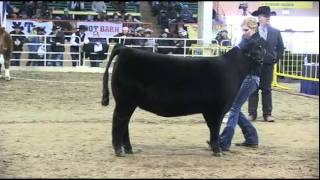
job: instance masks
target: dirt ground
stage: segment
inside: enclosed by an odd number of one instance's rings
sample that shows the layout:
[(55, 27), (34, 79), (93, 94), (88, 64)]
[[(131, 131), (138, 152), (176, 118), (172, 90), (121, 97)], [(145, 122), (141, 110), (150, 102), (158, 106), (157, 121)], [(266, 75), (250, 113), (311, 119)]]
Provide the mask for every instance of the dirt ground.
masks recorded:
[[(214, 157), (205, 143), (209, 135), (209, 131), (201, 114), (172, 118), (161, 117), (139, 109), (135, 111), (130, 124), (131, 142), (136, 153), (122, 158), (114, 156), (111, 141), (111, 123), (114, 104), (113, 99), (110, 106), (104, 107), (100, 106), (102, 79), (103, 73), (65, 73), (21, 71), (11, 71), (11, 75), (16, 78), (9, 82), (0, 79), (0, 178), (319, 178), (319, 96), (299, 96), (299, 83), (286, 83), (292, 89), (284, 92), (277, 89), (273, 90), (273, 99), (275, 123), (264, 123), (260, 117), (254, 124), (259, 132), (260, 146), (255, 150), (232, 145), (230, 152), (226, 152), (222, 157)], [(233, 142), (243, 142), (243, 137), (238, 127)], [(247, 104), (242, 110), (247, 113)]]

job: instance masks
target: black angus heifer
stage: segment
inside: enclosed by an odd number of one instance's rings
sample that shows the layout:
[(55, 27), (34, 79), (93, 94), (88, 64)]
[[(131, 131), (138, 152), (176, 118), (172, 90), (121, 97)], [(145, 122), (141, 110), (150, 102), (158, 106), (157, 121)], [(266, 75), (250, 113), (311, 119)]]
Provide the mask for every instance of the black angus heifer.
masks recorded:
[(132, 153), (132, 148), (129, 135), (128, 127), (129, 121), (136, 107), (138, 107), (161, 116), (170, 117), (188, 115), (198, 113), (202, 113), (210, 131), (210, 142), (212, 143), (213, 155), (220, 156), (221, 152), (219, 146), (219, 137), (220, 127), (224, 116), (230, 108), (237, 94), (242, 82), (252, 67), (258, 64), (261, 59), (262, 55), (261, 47), (256, 42), (248, 43), (247, 48), (242, 50), (236, 46), (224, 55), (219, 57), (195, 58), (179, 57), (152, 53), (131, 48), (116, 46), (113, 50), (106, 68), (103, 80), (103, 90), (102, 105), (109, 105), (108, 77), (108, 70), (114, 56), (118, 55), (117, 61), (114, 63), (111, 82), (113, 95), (115, 100), (115, 107), (113, 115), (112, 134), (112, 141), (113, 147), (117, 156), (124, 156), (124, 153)]

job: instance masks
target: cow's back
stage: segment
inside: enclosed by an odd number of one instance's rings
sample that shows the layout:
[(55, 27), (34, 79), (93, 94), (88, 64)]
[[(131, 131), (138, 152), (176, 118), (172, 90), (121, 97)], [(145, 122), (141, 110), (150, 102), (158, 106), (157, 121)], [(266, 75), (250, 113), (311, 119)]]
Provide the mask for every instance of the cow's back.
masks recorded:
[(112, 82), (112, 88), (115, 100), (125, 103), (132, 103), (144, 109), (163, 116), (173, 116), (184, 115), (203, 112), (207, 108), (213, 108), (222, 104), (229, 98), (223, 97), (229, 87), (225, 87), (229, 77), (224, 71), (228, 68), (224, 61), (218, 58), (204, 58), (195, 60), (191, 58), (181, 58), (172, 56), (150, 53), (127, 48), (120, 53), (114, 67)]

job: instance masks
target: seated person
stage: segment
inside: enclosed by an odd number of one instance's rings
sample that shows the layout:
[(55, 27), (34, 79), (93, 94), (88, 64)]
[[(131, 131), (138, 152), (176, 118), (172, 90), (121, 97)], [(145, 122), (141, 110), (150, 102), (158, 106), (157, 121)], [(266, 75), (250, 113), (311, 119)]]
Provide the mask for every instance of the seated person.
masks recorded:
[(187, 23), (191, 23), (195, 22), (194, 18), (193, 17), (192, 11), (189, 9), (187, 5), (185, 5), (181, 11), (180, 14), (180, 16), (183, 21), (183, 22)]
[(228, 37), (228, 31), (226, 30), (221, 30), (217, 35), (215, 39), (217, 40), (219, 45), (224, 46), (231, 46), (231, 41)]
[[(160, 39), (157, 42), (159, 47), (160, 46), (175, 46), (174, 42), (172, 41), (174, 40), (160, 40)], [(157, 50), (158, 53), (164, 54), (168, 54), (173, 52), (175, 50), (172, 48), (166, 48), (158, 47)], [(163, 32), (159, 37), (160, 38), (170, 38), (174, 38), (173, 34), (169, 32), (169, 29), (167, 28), (165, 28)]]

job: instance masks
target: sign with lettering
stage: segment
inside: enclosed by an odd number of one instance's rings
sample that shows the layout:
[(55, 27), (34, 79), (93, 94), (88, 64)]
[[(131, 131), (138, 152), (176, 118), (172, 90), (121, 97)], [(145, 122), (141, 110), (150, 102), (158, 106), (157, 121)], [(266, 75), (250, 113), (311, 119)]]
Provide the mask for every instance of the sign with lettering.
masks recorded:
[(123, 24), (121, 23), (103, 22), (96, 22), (84, 21), (80, 21), (77, 23), (77, 27), (81, 26), (79, 25), (84, 25), (88, 27), (88, 31), (85, 33), (89, 36), (87, 37), (112, 37), (117, 34), (121, 32), (122, 32), (122, 28)]
[(259, 4), (262, 6), (270, 6), (271, 9), (312, 9), (313, 7), (313, 1), (263, 1)]
[(53, 22), (42, 22), (30, 20), (17, 20), (7, 19), (6, 22), (6, 31), (9, 32), (14, 31), (13, 26), (18, 26), (23, 27), (23, 32), (27, 35), (32, 34), (32, 29), (35, 27), (39, 27), (44, 28), (46, 34), (48, 35), (52, 30)]

